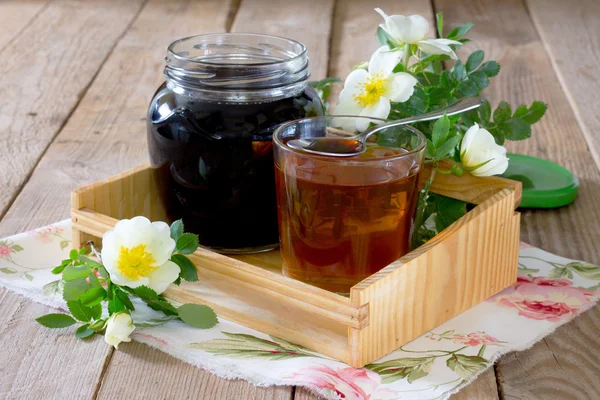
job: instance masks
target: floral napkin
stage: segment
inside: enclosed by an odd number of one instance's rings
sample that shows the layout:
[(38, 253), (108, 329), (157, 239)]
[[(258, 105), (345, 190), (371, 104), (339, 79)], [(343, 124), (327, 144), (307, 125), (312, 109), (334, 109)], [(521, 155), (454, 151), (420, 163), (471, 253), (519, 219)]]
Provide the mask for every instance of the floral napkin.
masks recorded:
[[(510, 351), (525, 349), (597, 302), (600, 288), (600, 267), (587, 263), (566, 259), (523, 244), (520, 251), (518, 283), (367, 366), (357, 369), (278, 338), (269, 336), (223, 319), (216, 327), (206, 330), (196, 329), (177, 321), (167, 320), (164, 315), (144, 307), (144, 303), (136, 303), (135, 319), (137, 328), (132, 336), (137, 341), (148, 344), (184, 361), (207, 370), (223, 378), (242, 378), (256, 385), (295, 385), (307, 387), (330, 399), (445, 399), (474, 379), (500, 356)], [(0, 285), (20, 293), (36, 301), (58, 308), (64, 308), (64, 304), (57, 292), (56, 277), (49, 271), (68, 255), (70, 244), (70, 220), (5, 239), (0, 241)]]

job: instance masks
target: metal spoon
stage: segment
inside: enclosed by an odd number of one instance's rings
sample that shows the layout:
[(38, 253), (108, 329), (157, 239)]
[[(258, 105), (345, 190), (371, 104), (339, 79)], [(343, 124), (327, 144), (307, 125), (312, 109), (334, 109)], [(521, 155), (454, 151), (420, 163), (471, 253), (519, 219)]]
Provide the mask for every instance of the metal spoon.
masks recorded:
[(322, 137), (307, 139), (299, 139), (291, 140), (286, 143), (291, 148), (314, 154), (327, 156), (342, 157), (348, 157), (358, 155), (364, 153), (367, 147), (366, 142), (367, 138), (377, 132), (392, 127), (410, 124), (415, 122), (432, 120), (440, 118), (445, 114), (449, 116), (457, 114), (477, 108), (482, 104), (480, 98), (466, 98), (446, 108), (416, 116), (393, 121), (388, 123), (379, 125), (358, 135), (353, 135), (350, 137)]

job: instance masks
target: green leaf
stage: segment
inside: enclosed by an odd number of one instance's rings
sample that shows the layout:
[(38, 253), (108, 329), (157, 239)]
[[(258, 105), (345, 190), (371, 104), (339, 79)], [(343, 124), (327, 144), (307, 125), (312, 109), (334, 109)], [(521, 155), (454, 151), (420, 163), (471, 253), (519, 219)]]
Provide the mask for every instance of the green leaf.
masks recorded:
[(30, 274), (29, 273), (25, 273), (24, 275), (26, 279), (30, 280), (28, 281), (33, 281), (34, 277)]
[(102, 305), (100, 304), (98, 304), (92, 307), (91, 308), (92, 314), (92, 318), (97, 320), (97, 319), (101, 318), (102, 314)]
[(194, 252), (198, 248), (199, 244), (197, 235), (188, 233), (183, 233), (179, 238), (176, 243), (176, 252), (179, 252), (183, 254), (190, 254)]
[(75, 279), (82, 278), (87, 278), (90, 273), (90, 267), (86, 265), (78, 265), (74, 266), (70, 265), (63, 270), (62, 275), (62, 279), (67, 282)]
[(107, 297), (107, 293), (105, 289), (101, 287), (96, 287), (88, 290), (80, 296), (80, 300), (85, 306), (91, 307), (101, 303)]
[(78, 258), (81, 262), (88, 266), (88, 267), (97, 269), (98, 268), (102, 267), (102, 264), (82, 255), (79, 255)]
[(4, 268), (0, 268), (0, 272), (2, 272), (6, 274), (13, 274), (17, 273), (17, 270), (13, 269), (14, 268), (2, 267)]
[(59, 288), (58, 288), (61, 281), (60, 280), (56, 280), (54, 281), (47, 283), (49, 284), (44, 285), (43, 290), (44, 295), (48, 296), (52, 296), (58, 293), (59, 292)]
[(101, 332), (105, 328), (107, 321), (106, 319), (100, 319), (96, 321), (95, 321), (89, 325), (89, 329), (91, 329), (97, 332)]
[(167, 315), (178, 315), (178, 311), (177, 310), (172, 304), (167, 301), (163, 299), (158, 299), (156, 300), (150, 300), (148, 301), (144, 300), (149, 307), (155, 310), (160, 311), (166, 314)]
[(466, 214), (467, 211), (465, 202), (448, 197), (435, 194), (430, 195), (429, 202), (435, 205), (436, 214), (434, 220), (438, 233), (445, 229)]
[(198, 281), (198, 277), (196, 268), (192, 262), (185, 256), (180, 254), (174, 254), (171, 258), (171, 260), (178, 265), (181, 269), (180, 276), (183, 280), (193, 282)]
[(470, 97), (474, 97), (478, 95), (480, 90), (477, 84), (471, 80), (469, 79), (465, 79), (467, 80), (462, 81), (459, 86), (459, 92), (465, 96)]
[(474, 71), (476, 72), (472, 72), (469, 76), (470, 81), (474, 82), (479, 88), (480, 89), (485, 89), (489, 84), (489, 79), (486, 74), (482, 71)]
[(498, 124), (511, 118), (512, 113), (511, 110), (510, 105), (505, 101), (501, 101), (498, 106), (493, 115), (494, 121), (497, 125)]
[(420, 88), (415, 88), (413, 94), (407, 101), (402, 103), (398, 103), (394, 105), (394, 110), (395, 110), (409, 116), (414, 116), (422, 114), (425, 112), (425, 108), (427, 105), (427, 96), (424, 91)]
[(491, 108), (490, 104), (488, 100), (484, 100), (479, 108), (479, 113), (482, 123), (483, 121), (486, 125), (490, 120), (491, 116)]
[(427, 139), (426, 150), (426, 157), (431, 159), (435, 158), (436, 152), (436, 150), (435, 146), (431, 140)]
[(139, 286), (134, 289), (134, 294), (143, 300), (155, 300), (158, 298), (158, 294), (152, 289), (146, 286), (142, 285), (143, 286)]
[(180, 219), (173, 222), (170, 227), (170, 236), (176, 243), (179, 238), (184, 232), (184, 228), (183, 223), (181, 219)]
[(69, 316), (65, 314), (52, 313), (54, 314), (48, 314), (43, 316), (36, 319), (37, 322), (46, 327), (51, 328), (64, 328), (72, 325), (76, 323), (76, 320)]
[(463, 25), (453, 29), (449, 32), (447, 38), (450, 39), (455, 40), (460, 38), (468, 32), (474, 25), (475, 24), (469, 23)]
[(89, 329), (88, 325), (86, 323), (85, 325), (81, 325), (75, 332), (75, 336), (80, 339), (85, 339), (90, 337), (96, 333), (94, 330)]
[(466, 68), (467, 72), (471, 72), (475, 70), (479, 67), (482, 62), (484, 58), (484, 51), (482, 50), (477, 50), (470, 54), (467, 60), (466, 64)]
[(116, 287), (115, 292), (116, 296), (123, 304), (127, 309), (131, 310), (135, 310), (134, 306), (129, 297), (125, 292), (117, 288)]
[(483, 63), (480, 68), (479, 70), (484, 72), (488, 77), (493, 77), (497, 75), (499, 73), (500, 69), (500, 65), (495, 61), (488, 61), (484, 63)]
[(106, 270), (104, 266), (101, 266), (97, 268), (97, 270), (101, 276), (101, 277), (105, 279), (109, 279), (109, 274), (107, 270)]
[(447, 366), (459, 375), (461, 378), (466, 379), (486, 368), (488, 362), (485, 358), (478, 356), (468, 356), (461, 354), (453, 354), (446, 362)]
[(177, 309), (179, 317), (187, 324), (202, 329), (206, 329), (214, 327), (218, 322), (215, 312), (209, 307), (205, 305), (189, 304), (185, 304)]
[(442, 145), (438, 150), (435, 158), (438, 160), (444, 159), (453, 155), (453, 151), (459, 144), (463, 136), (457, 135), (445, 141)]
[(458, 82), (459, 82), (465, 79), (467, 75), (465, 67), (462, 63), (461, 60), (457, 60), (456, 64), (455, 64), (451, 70), (451, 75), (454, 80)]
[(393, 48), (393, 41), (391, 37), (380, 27), (378, 27), (376, 32), (376, 36), (379, 42), (382, 46), (388, 45), (392, 45), (389, 47)]
[(565, 265), (565, 268), (569, 269), (581, 276), (587, 279), (596, 280), (600, 280), (600, 266), (588, 263), (576, 261), (577, 262), (571, 262)]
[(521, 119), (515, 118), (511, 118), (510, 120), (504, 121), (498, 125), (497, 130), (502, 136), (508, 140), (514, 140), (512, 141), (528, 139), (531, 135), (531, 126), (526, 122)]
[(77, 260), (79, 255), (79, 254), (78, 250), (74, 249), (72, 249), (69, 254), (69, 258), (73, 261)]
[(113, 298), (108, 301), (108, 307), (109, 315), (122, 311), (126, 308), (124, 304), (117, 296), (113, 296)]
[(531, 125), (532, 125), (539, 121), (543, 116), (547, 110), (547, 104), (540, 101), (534, 101), (529, 109), (523, 105), (519, 106), (515, 112), (514, 117), (519, 118)]
[(439, 38), (443, 38), (443, 30), (444, 20), (442, 11), (435, 14), (437, 15), (436, 16), (437, 30), (438, 36)]
[(443, 116), (436, 121), (433, 127), (432, 137), (432, 141), (435, 147), (438, 148), (446, 141), (450, 127), (450, 121), (448, 117), (444, 114)]
[(56, 275), (62, 273), (65, 268), (65, 266), (61, 265), (62, 266), (58, 266), (53, 269), (52, 269), (51, 273)]
[(79, 320), (85, 322), (89, 322), (92, 317), (92, 310), (89, 306), (85, 306), (81, 301), (77, 300), (75, 301), (68, 301), (67, 304), (69, 310), (74, 317)]
[(432, 357), (420, 357), (416, 358), (404, 358), (394, 359), (379, 363), (370, 364), (365, 367), (377, 373), (381, 376), (381, 384), (387, 384), (392, 383), (405, 378), (410, 383), (428, 375), (435, 359)]
[(78, 300), (81, 295), (92, 287), (87, 283), (85, 278), (79, 278), (65, 283), (63, 290), (63, 297), (65, 301), (69, 301)]
[(68, 247), (70, 242), (71, 241), (65, 240), (61, 240), (59, 244), (60, 244), (60, 249), (62, 250)]
[(24, 250), (22, 246), (17, 244), (15, 244), (10, 247), (14, 252), (19, 252)]
[(91, 270), (93, 271), (89, 274), (88, 279), (90, 283), (91, 287), (102, 287), (96, 274), (95, 271)]

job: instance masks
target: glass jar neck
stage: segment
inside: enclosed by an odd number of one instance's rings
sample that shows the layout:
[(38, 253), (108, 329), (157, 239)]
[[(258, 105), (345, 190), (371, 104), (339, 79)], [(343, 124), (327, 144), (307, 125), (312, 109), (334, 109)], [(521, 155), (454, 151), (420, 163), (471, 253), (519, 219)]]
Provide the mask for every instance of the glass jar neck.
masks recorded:
[(268, 35), (231, 33), (193, 36), (175, 41), (169, 47), (164, 71), (169, 89), (177, 93), (210, 101), (237, 102), (243, 103), (273, 101), (298, 95), (305, 89), (310, 75), (308, 67), (309, 63), (306, 48), (303, 44), (289, 39)]

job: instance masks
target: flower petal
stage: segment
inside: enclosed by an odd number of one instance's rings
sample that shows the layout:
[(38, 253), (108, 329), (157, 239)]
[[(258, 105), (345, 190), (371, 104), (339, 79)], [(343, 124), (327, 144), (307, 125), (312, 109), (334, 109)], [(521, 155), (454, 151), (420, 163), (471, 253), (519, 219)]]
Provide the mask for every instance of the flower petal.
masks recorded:
[(369, 74), (366, 70), (362, 69), (356, 69), (351, 72), (347, 77), (344, 84), (344, 87), (340, 94), (340, 98), (347, 95), (352, 96), (360, 94), (362, 90), (364, 85), (369, 78)]
[(456, 41), (445, 39), (429, 39), (427, 40), (423, 40), (418, 42), (418, 47), (424, 52), (428, 54), (434, 55), (443, 54), (447, 55), (456, 60), (457, 58), (456, 54), (449, 44), (462, 44)]
[[(359, 114), (360, 116), (376, 118), (385, 120), (389, 115), (391, 108), (390, 100), (382, 95), (379, 102), (373, 105), (364, 108), (362, 112)], [(368, 127), (370, 122), (378, 124), (384, 123), (381, 121), (366, 119), (358, 119), (356, 125), (357, 129), (361, 132), (364, 132)]]
[(390, 75), (395, 67), (401, 60), (404, 54), (404, 52), (397, 50), (392, 51), (388, 46), (382, 46), (375, 51), (371, 57), (369, 62), (368, 71), (370, 75), (380, 75), (379, 78), (385, 78)]
[(165, 291), (170, 284), (176, 280), (179, 275), (180, 271), (180, 267), (176, 264), (169, 260), (164, 264), (159, 266), (152, 272), (148, 276), (149, 281), (148, 286), (154, 290), (159, 294)]
[[(429, 23), (425, 18), (419, 15), (412, 15), (407, 17), (401, 16), (391, 16), (389, 20), (395, 24), (400, 32), (400, 37), (403, 42), (411, 44), (415, 44), (420, 41), (426, 38), (429, 31)], [(395, 18), (397, 17), (403, 17), (401, 18)]]
[(415, 85), (419, 82), (410, 74), (402, 72), (392, 75), (390, 84), (388, 90), (386, 91), (386, 95), (391, 101), (396, 102), (404, 102), (408, 100), (413, 94)]

